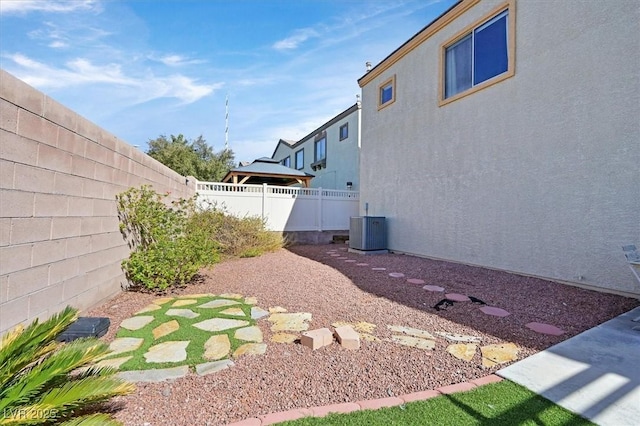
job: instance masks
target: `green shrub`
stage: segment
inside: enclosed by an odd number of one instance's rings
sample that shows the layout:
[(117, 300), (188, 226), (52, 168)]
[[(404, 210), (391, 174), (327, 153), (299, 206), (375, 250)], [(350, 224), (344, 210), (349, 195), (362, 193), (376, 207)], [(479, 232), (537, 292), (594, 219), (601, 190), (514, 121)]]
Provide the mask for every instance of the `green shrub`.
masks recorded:
[(191, 226), (191, 217), (195, 212), (195, 199), (174, 201), (170, 207), (165, 201), (168, 194), (160, 195), (144, 184), (140, 189), (132, 188), (116, 196), (120, 222), (120, 229), (132, 250), (130, 257), (122, 262), (123, 269), (134, 287), (138, 286), (157, 291), (163, 291), (172, 286), (182, 286), (191, 281), (201, 268), (213, 264), (218, 260), (217, 245), (206, 230)]
[(285, 242), (281, 234), (266, 230), (264, 221), (258, 217), (247, 217), (239, 218), (228, 213), (222, 208), (212, 205), (195, 213), (191, 218), (191, 227), (203, 230), (209, 234), (217, 243), (221, 254), (230, 257), (255, 257), (267, 252), (273, 251), (284, 246)]
[(60, 313), (41, 323), (36, 320), (25, 329), (20, 326), (4, 335), (0, 345), (0, 425), (33, 425), (37, 424), (84, 425), (110, 425), (119, 424), (107, 414), (99, 413), (100, 405), (115, 396), (133, 392), (135, 386), (113, 376), (114, 369), (92, 366), (78, 373), (80, 368), (89, 366), (109, 352), (107, 345), (96, 339), (82, 339), (64, 344), (54, 341), (58, 335), (77, 319), (77, 310), (68, 307)]

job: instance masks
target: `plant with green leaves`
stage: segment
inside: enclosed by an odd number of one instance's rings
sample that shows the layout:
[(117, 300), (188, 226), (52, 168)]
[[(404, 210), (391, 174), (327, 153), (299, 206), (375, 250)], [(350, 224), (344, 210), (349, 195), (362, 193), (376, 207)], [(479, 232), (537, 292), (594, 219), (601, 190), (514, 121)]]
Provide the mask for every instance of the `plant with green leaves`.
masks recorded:
[(116, 196), (121, 232), (132, 250), (130, 257), (122, 262), (123, 269), (134, 287), (141, 287), (156, 291), (163, 291), (172, 286), (183, 286), (193, 279), (200, 269), (218, 261), (217, 244), (204, 229), (190, 226), (190, 218), (196, 210), (195, 198), (186, 200), (182, 199), (170, 203), (166, 200), (169, 194), (159, 194), (146, 184), (138, 188), (132, 188)]
[(56, 337), (77, 319), (77, 310), (69, 307), (41, 323), (36, 319), (26, 328), (19, 326), (4, 335), (0, 345), (0, 425), (30, 425), (43, 424), (76, 425), (120, 425), (108, 414), (99, 412), (101, 404), (115, 396), (133, 393), (134, 386), (112, 375), (115, 369), (95, 366), (96, 361), (110, 352), (105, 343), (93, 338), (76, 340), (69, 343), (55, 342)]

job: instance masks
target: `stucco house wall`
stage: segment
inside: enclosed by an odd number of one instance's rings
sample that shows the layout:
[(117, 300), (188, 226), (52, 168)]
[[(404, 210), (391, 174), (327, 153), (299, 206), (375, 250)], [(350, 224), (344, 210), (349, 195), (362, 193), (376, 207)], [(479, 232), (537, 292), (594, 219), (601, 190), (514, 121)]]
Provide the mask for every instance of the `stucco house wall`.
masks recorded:
[(170, 191), (173, 198), (185, 198), (195, 195), (195, 178), (188, 185), (185, 178), (0, 68), (0, 335), (17, 324), (28, 322), (35, 318), (45, 319), (69, 305), (84, 310), (118, 293), (126, 280), (119, 263), (129, 255), (129, 249), (119, 231), (115, 195), (133, 186), (152, 185), (159, 193)]
[[(316, 188), (336, 189), (343, 190), (347, 189), (347, 181), (352, 183), (351, 190), (359, 190), (360, 110), (360, 103), (356, 104), (336, 116), (298, 141), (288, 141), (280, 140), (275, 148), (272, 158), (280, 161), (290, 155), (291, 161), (291, 168), (296, 168), (295, 155), (300, 149), (304, 149), (304, 167), (300, 170), (315, 176), (311, 181), (311, 187)], [(315, 143), (316, 135), (326, 131), (326, 167), (314, 171), (310, 164), (314, 163)], [(340, 141), (340, 127), (348, 124), (348, 137)]]
[[(640, 7), (637, 2), (523, 1), (463, 0), (358, 80), (362, 88), (361, 211), (368, 202), (369, 214), (388, 217), (388, 242), (391, 250), (517, 272), (620, 293), (640, 295), (640, 286), (627, 266), (620, 246), (640, 242), (640, 54)], [(455, 101), (441, 105), (439, 101), (439, 83), (443, 77), (441, 58), (443, 45), (501, 4), (511, 7), (510, 19), (515, 19), (515, 67), (513, 76)], [(378, 110), (379, 85), (395, 76), (395, 102)]]

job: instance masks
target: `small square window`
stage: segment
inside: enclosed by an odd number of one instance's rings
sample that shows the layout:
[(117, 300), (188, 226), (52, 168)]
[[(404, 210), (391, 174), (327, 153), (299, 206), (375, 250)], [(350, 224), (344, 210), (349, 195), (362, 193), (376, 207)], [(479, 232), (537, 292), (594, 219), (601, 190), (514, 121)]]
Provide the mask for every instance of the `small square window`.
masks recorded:
[(295, 166), (297, 170), (300, 170), (304, 168), (304, 149), (301, 149), (295, 153)]
[(290, 164), (291, 160), (290, 156), (286, 156), (280, 163), (286, 167), (290, 167)]
[(348, 123), (344, 124), (345, 125), (340, 126), (339, 132), (340, 134), (339, 139), (342, 140), (348, 138)]
[(390, 78), (386, 80), (379, 86), (379, 90), (378, 109), (381, 109), (395, 102), (396, 95), (395, 94), (395, 75)]

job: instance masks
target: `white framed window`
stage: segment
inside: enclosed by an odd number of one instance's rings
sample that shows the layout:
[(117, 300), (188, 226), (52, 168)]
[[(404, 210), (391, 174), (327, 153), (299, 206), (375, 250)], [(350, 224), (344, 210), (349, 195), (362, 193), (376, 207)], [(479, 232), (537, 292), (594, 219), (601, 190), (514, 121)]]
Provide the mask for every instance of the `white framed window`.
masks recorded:
[(348, 138), (349, 131), (348, 127), (348, 123), (347, 123), (339, 127), (339, 140), (343, 140), (347, 138)]
[(440, 88), (440, 101), (441, 105), (460, 98), (483, 88), (487, 87), (514, 75), (515, 38), (514, 34), (515, 28), (513, 15), (515, 6), (512, 1), (495, 10), (474, 24), (462, 31), (442, 46), (442, 82)]
[(304, 168), (304, 148), (299, 150), (295, 153), (295, 167), (298, 171)]
[(386, 80), (379, 86), (378, 91), (378, 109), (381, 109), (395, 102), (396, 98), (396, 78), (394, 74), (392, 77)]

